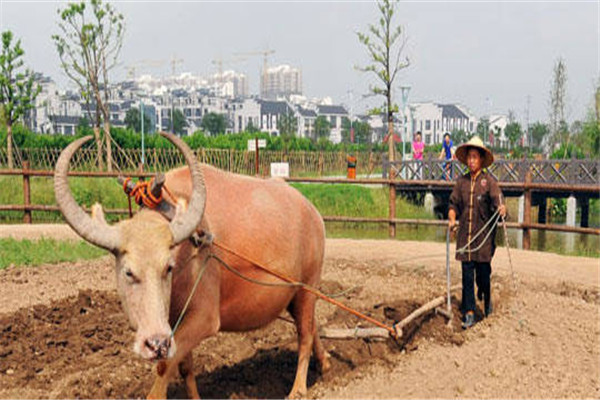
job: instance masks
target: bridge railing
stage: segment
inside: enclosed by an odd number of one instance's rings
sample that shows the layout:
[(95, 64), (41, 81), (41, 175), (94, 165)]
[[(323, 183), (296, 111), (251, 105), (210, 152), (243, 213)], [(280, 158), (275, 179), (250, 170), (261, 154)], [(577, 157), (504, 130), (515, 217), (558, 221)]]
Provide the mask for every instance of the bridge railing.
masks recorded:
[[(487, 169), (499, 182), (514, 183), (520, 183), (525, 182), (525, 177), (528, 171), (531, 172), (531, 182), (563, 185), (587, 185), (600, 183), (600, 160), (584, 160), (570, 159), (568, 160), (497, 160)], [(459, 162), (455, 160), (449, 162), (440, 160), (429, 159), (425, 160), (396, 161), (392, 163), (393, 174), (395, 179), (414, 180), (452, 180), (465, 173), (468, 169)], [(383, 178), (387, 178), (390, 165), (388, 160), (382, 159)]]

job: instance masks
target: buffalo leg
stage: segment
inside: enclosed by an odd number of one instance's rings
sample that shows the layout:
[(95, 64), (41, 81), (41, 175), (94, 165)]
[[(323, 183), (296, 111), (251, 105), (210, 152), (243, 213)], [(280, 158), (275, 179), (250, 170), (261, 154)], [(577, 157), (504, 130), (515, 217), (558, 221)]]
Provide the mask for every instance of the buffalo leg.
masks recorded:
[(324, 373), (329, 370), (331, 365), (329, 360), (330, 356), (328, 352), (326, 351), (318, 334), (317, 323), (316, 325), (316, 321), (313, 325), (313, 337), (314, 335), (313, 344), (313, 350), (319, 365), (321, 373)]
[(193, 370), (193, 355), (191, 351), (179, 365), (179, 370), (180, 374), (184, 380), (186, 385), (187, 394), (190, 399), (199, 399), (200, 397), (198, 391), (194, 373)]
[(290, 398), (299, 398), (305, 396), (307, 392), (307, 375), (312, 348), (316, 329), (316, 325), (314, 319), (314, 312), (316, 299), (314, 295), (301, 289), (295, 296), (289, 309), (295, 321), (298, 335), (298, 362), (295, 380), (292, 388), (288, 396)]

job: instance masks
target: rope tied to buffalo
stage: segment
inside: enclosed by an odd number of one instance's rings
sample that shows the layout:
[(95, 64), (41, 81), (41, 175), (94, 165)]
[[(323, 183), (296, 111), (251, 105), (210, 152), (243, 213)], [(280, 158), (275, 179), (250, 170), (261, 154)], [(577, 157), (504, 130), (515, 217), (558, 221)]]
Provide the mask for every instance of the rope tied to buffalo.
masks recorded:
[[(129, 190), (129, 185), (131, 181), (131, 177), (126, 177), (123, 182), (123, 190), (128, 197), (130, 218), (132, 216), (131, 199), (133, 197), (136, 203), (140, 206), (144, 206), (151, 209), (155, 209), (164, 201), (166, 201), (173, 205), (176, 203), (175, 198), (166, 185), (163, 185), (160, 193), (158, 196), (154, 196), (151, 189), (155, 178), (153, 177), (148, 181), (139, 180), (133, 188)], [(163, 197), (162, 189), (166, 192), (170, 199), (170, 200)]]

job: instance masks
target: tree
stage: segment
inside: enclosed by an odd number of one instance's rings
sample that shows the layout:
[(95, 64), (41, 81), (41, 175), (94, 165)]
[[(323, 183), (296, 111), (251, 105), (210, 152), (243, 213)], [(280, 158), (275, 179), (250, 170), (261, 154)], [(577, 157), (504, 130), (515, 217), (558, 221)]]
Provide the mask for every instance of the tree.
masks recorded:
[(477, 124), (476, 133), (482, 140), (490, 145), (494, 145), (493, 144), (489, 135), (490, 129), (490, 123), (488, 118), (482, 117)]
[(360, 121), (354, 121), (350, 125), (350, 119), (343, 117), (342, 120), (342, 142), (347, 143), (351, 143), (350, 131), (352, 127), (354, 131), (354, 143), (370, 143), (371, 126), (368, 123)]
[(13, 46), (13, 35), (11, 31), (6, 31), (2, 33), (2, 52), (0, 55), (0, 103), (2, 111), (2, 119), (7, 131), (7, 145), (8, 169), (14, 168), (13, 151), (13, 124), (25, 115), (27, 111), (33, 108), (35, 104), (35, 100), (41, 89), (39, 85), (34, 86), (34, 75), (30, 70), (26, 69), (22, 72), (24, 51), (21, 46), (21, 42), (19, 39)]
[(292, 114), (287, 113), (279, 115), (278, 120), (277, 127), (278, 125), (280, 135), (285, 136), (295, 136), (298, 130), (298, 119)]
[(469, 140), (469, 136), (466, 131), (462, 130), (464, 129), (457, 130), (456, 129), (452, 131), (451, 136), (453, 139), (453, 144), (456, 146), (463, 143), (467, 142)]
[(254, 126), (252, 119), (249, 119), (248, 123), (245, 130), (249, 133), (255, 133), (260, 132), (259, 128)]
[(551, 138), (551, 145), (555, 147), (561, 144), (568, 144), (569, 135), (567, 130), (564, 129), (565, 121), (566, 83), (567, 79), (566, 70), (566, 66), (563, 59), (559, 57), (554, 67), (552, 84), (550, 92), (550, 104), (549, 127)]
[[(139, 108), (130, 108), (127, 112), (124, 121), (127, 127), (135, 132), (141, 132), (141, 124), (142, 120), (140, 117), (141, 112)], [(144, 131), (149, 133), (151, 121), (148, 115), (144, 111), (143, 116)]]
[[(397, 105), (393, 103), (393, 95), (392, 88), (399, 71), (409, 66), (409, 59), (400, 60), (407, 40), (401, 40), (403, 30), (401, 25), (393, 27), (393, 18), (396, 11), (397, 0), (381, 0), (377, 4), (380, 14), (378, 25), (369, 24), (367, 33), (357, 32), (359, 40), (366, 48), (371, 62), (367, 66), (357, 68), (361, 71), (374, 74), (379, 81), (379, 85), (370, 87), (370, 94), (376, 96), (383, 96), (385, 100), (385, 112), (388, 124), (388, 154), (390, 162), (394, 160), (394, 138), (393, 128), (394, 114), (398, 109)], [(390, 177), (393, 172), (390, 166)]]
[(329, 122), (326, 117), (321, 115), (316, 117), (314, 126), (315, 130), (315, 133), (317, 140), (323, 138), (329, 138), (331, 127)]
[(173, 110), (172, 111), (172, 128), (174, 133), (180, 136), (182, 136), (184, 132), (184, 130), (188, 125), (187, 120), (184, 115), (182, 111), (179, 109), (175, 109)]
[(226, 127), (226, 120), (224, 115), (211, 112), (204, 116), (201, 123), (201, 127), (204, 131), (209, 133), (212, 136), (225, 133)]
[(109, 83), (108, 72), (116, 66), (118, 56), (122, 47), (124, 30), (124, 17), (108, 3), (104, 4), (101, 0), (89, 0), (89, 2), (69, 3), (64, 10), (58, 9), (60, 20), (58, 24), (61, 33), (52, 36), (61, 61), (61, 67), (69, 78), (76, 84), (82, 97), (88, 106), (93, 105), (95, 109), (93, 128), (98, 150), (97, 158), (98, 166), (102, 169), (102, 139), (100, 133), (100, 127), (103, 122), (103, 127), (107, 158), (107, 169), (112, 171), (112, 158), (110, 128), (109, 101)]
[(518, 141), (522, 136), (522, 129), (520, 123), (516, 122), (512, 122), (508, 123), (505, 129), (505, 135), (509, 141), (511, 148), (515, 148)]
[(542, 146), (544, 139), (547, 135), (549, 131), (548, 126), (541, 122), (536, 122), (530, 127), (530, 131), (532, 139), (532, 143), (533, 147), (540, 148)]

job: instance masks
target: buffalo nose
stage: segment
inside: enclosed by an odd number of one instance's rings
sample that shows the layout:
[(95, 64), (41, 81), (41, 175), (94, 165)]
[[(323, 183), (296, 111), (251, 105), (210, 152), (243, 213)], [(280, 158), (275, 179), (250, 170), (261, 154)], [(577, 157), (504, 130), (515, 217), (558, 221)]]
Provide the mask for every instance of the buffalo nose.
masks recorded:
[(156, 335), (146, 339), (144, 343), (147, 349), (151, 351), (155, 356), (156, 359), (163, 359), (167, 357), (168, 352), (170, 345), (170, 337)]

